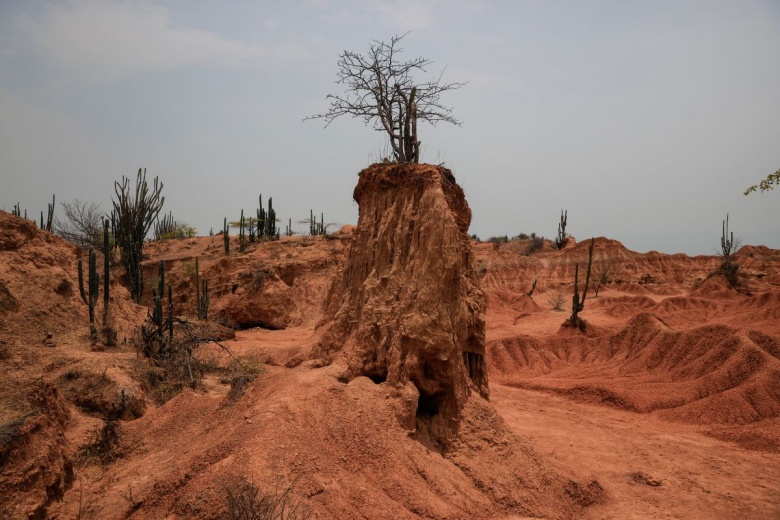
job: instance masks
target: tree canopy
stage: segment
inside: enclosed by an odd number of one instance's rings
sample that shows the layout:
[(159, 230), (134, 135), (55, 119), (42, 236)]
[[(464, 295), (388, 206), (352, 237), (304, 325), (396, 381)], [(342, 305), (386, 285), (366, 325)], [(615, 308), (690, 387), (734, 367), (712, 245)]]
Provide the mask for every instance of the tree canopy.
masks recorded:
[(744, 193), (745, 196), (757, 190), (763, 192), (772, 190), (776, 185), (780, 185), (780, 169), (775, 172), (770, 174), (763, 180), (759, 184), (750, 186)]
[(337, 83), (345, 86), (347, 92), (343, 95), (327, 95), (331, 103), (327, 112), (310, 116), (304, 119), (324, 119), (326, 127), (339, 116), (346, 115), (362, 119), (366, 125), (372, 124), (376, 130), (383, 131), (388, 135), (395, 160), (399, 162), (419, 162), (420, 148), (417, 131), (417, 121), (424, 121), (435, 125), (442, 121), (460, 126), (461, 122), (452, 116), (452, 109), (441, 104), (440, 95), (444, 92), (462, 87), (464, 83), (446, 83), (442, 81), (443, 71), (431, 79), (421, 83), (416, 81), (412, 74), (416, 72), (427, 72), (426, 68), (432, 63), (429, 59), (419, 57), (406, 61), (399, 61), (399, 55), (402, 51), (398, 44), (405, 35), (391, 37), (390, 42), (374, 41), (370, 44), (368, 53), (364, 55), (347, 50), (340, 54), (338, 63)]

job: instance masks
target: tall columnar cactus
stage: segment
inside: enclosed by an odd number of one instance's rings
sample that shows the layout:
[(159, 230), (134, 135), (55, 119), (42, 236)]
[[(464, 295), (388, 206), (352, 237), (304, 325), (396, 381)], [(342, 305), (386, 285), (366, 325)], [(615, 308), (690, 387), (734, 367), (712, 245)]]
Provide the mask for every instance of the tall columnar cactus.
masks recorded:
[(268, 204), (268, 208), (266, 222), (265, 236), (272, 240), (277, 238), (276, 221), (276, 214), (272, 204), (272, 197), (269, 197)]
[(48, 212), (45, 229), (42, 225), (41, 227), (49, 232), (51, 232), (53, 228), (53, 218), (55, 206), (55, 196), (53, 193), (52, 203), (48, 205)]
[(729, 216), (727, 212), (727, 218), (723, 221), (721, 243), (721, 254), (723, 261), (721, 267), (722, 272), (731, 286), (736, 288), (739, 284), (738, 271), (738, 266), (734, 261), (734, 255), (739, 246), (738, 240), (735, 240), (733, 233), (729, 231)]
[(168, 324), (169, 342), (168, 344), (170, 348), (173, 346), (174, 332), (173, 323), (174, 325), (173, 303), (172, 290), (172, 286), (170, 283), (168, 286), (168, 319), (167, 326)]
[(122, 182), (115, 182), (116, 199), (112, 201), (116, 215), (116, 232), (115, 237), (122, 254), (122, 262), (125, 267), (130, 283), (130, 293), (134, 301), (140, 302), (144, 287), (141, 263), (144, 241), (164, 204), (164, 198), (161, 194), (163, 184), (155, 177), (151, 192), (146, 181), (146, 169), (139, 169), (136, 180), (135, 193), (134, 198), (130, 192), (129, 180), (123, 176)]
[(19, 217), (23, 216), (22, 215), (21, 212), (20, 203), (17, 202), (14, 206), (12, 211), (12, 215)]
[(206, 279), (202, 280), (202, 287), (201, 284), (199, 270), (199, 260), (196, 256), (195, 265), (195, 277), (196, 295), (197, 315), (200, 320), (207, 320), (209, 303), (210, 299), (208, 289), (208, 282)]
[(589, 253), (586, 278), (581, 298), (580, 298), (578, 286), (578, 276), (579, 264), (575, 265), (575, 274), (574, 293), (572, 301), (572, 314), (567, 323), (575, 327), (581, 328), (583, 324), (578, 315), (584, 308), (584, 304), (589, 286), (591, 273), (593, 252), (595, 241), (592, 237), (589, 249)]
[(116, 346), (117, 340), (117, 332), (112, 323), (109, 310), (110, 294), (110, 261), (111, 247), (109, 231), (109, 220), (104, 218), (103, 223), (103, 280), (104, 284), (103, 291), (103, 300), (102, 331), (104, 335), (105, 344), (108, 346)]
[(223, 234), (224, 246), (225, 254), (229, 256), (230, 242), (229, 233), (229, 229), (228, 222), (225, 216), (223, 226)]
[(110, 290), (110, 279), (109, 275), (110, 269), (110, 245), (109, 226), (109, 222), (106, 218), (103, 222), (104, 226), (103, 235), (103, 248), (104, 264), (103, 268), (104, 274), (104, 320), (107, 313), (108, 314)]
[(86, 291), (84, 285), (83, 266), (81, 258), (77, 261), (79, 290), (82, 299), (88, 306), (89, 310), (90, 332), (90, 336), (93, 341), (97, 339), (97, 331), (94, 324), (95, 318), (95, 307), (98, 299), (99, 291), (99, 277), (96, 266), (96, 255), (94, 249), (90, 247), (89, 252), (88, 277), (88, 286)]
[(242, 208), (239, 224), (239, 251), (244, 251), (244, 242), (245, 232), (244, 234), (245, 225), (244, 212)]
[(567, 235), (565, 230), (567, 223), (567, 211), (562, 210), (561, 215), (560, 222), (558, 225), (558, 234), (555, 242), (558, 249), (562, 249), (566, 242)]
[(259, 196), (259, 205), (257, 211), (257, 235), (260, 240), (265, 236), (265, 229), (267, 218), (267, 212), (263, 209), (262, 198), (262, 193)]
[(734, 252), (734, 241), (733, 232), (729, 232), (729, 216), (727, 212), (727, 218), (723, 221), (722, 230), (721, 245), (722, 255), (726, 264), (730, 264), (732, 256)]

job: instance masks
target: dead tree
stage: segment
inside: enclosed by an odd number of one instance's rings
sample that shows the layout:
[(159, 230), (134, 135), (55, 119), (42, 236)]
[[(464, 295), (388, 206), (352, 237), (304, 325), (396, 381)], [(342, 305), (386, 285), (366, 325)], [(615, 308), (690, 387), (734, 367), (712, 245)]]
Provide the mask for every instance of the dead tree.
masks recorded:
[(400, 163), (405, 162), (418, 163), (420, 156), (420, 144), (417, 131), (418, 121), (424, 121), (435, 125), (442, 121), (460, 126), (461, 122), (451, 115), (452, 109), (442, 105), (439, 100), (441, 93), (462, 87), (465, 83), (442, 83), (443, 72), (427, 82), (417, 83), (411, 75), (416, 71), (426, 72), (426, 68), (432, 61), (422, 57), (402, 62), (397, 59), (402, 50), (397, 45), (405, 35), (392, 37), (389, 43), (374, 41), (370, 44), (369, 52), (364, 55), (347, 50), (340, 54), (338, 62), (338, 83), (346, 86), (346, 95), (327, 95), (331, 103), (328, 111), (303, 119), (324, 119), (326, 128), (338, 116), (347, 115), (362, 119), (367, 126), (370, 122), (377, 131), (384, 131), (389, 137), (395, 160)]

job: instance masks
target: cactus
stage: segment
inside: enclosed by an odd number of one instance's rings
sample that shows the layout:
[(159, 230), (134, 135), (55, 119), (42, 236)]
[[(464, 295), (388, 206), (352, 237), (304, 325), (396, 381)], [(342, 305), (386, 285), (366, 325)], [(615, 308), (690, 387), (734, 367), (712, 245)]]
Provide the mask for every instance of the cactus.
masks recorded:
[(12, 211), (12, 215), (19, 217), (23, 216), (21, 214), (20, 204), (17, 202), (14, 206)]
[(168, 318), (169, 340), (169, 347), (173, 345), (174, 332), (173, 327), (174, 320), (173, 316), (173, 305), (172, 290), (172, 286), (170, 283), (168, 286)]
[(241, 212), (239, 232), (239, 250), (241, 253), (244, 249), (244, 231), (245, 225), (244, 212), (242, 208)]
[(555, 241), (556, 245), (559, 250), (562, 249), (566, 242), (567, 235), (565, 230), (567, 223), (567, 211), (562, 210), (561, 215), (560, 222), (558, 225), (558, 235)]
[(99, 291), (99, 277), (96, 267), (96, 255), (94, 249), (90, 247), (89, 252), (88, 279), (88, 285), (86, 291), (84, 287), (83, 264), (80, 258), (77, 263), (79, 289), (82, 300), (88, 305), (89, 310), (90, 332), (90, 336), (93, 341), (97, 339), (97, 331), (94, 324), (95, 318), (95, 307), (97, 302)]
[(538, 278), (535, 278), (533, 282), (532, 286), (530, 290), (527, 294), (527, 296), (531, 297), (533, 294), (537, 285)]
[(734, 255), (739, 246), (739, 239), (735, 240), (733, 233), (729, 231), (729, 216), (727, 212), (727, 216), (723, 223), (722, 227), (721, 248), (721, 256), (723, 260), (721, 267), (721, 271), (731, 286), (735, 288), (739, 285), (738, 271), (739, 267), (733, 260)]
[(131, 195), (129, 183), (129, 179), (122, 177), (122, 182), (115, 182), (116, 199), (112, 200), (116, 218), (116, 228), (115, 239), (122, 253), (121, 258), (130, 282), (130, 292), (132, 299), (136, 302), (140, 302), (144, 290), (143, 277), (143, 270), (141, 264), (144, 241), (161, 211), (165, 199), (161, 194), (163, 184), (155, 177), (151, 192), (146, 181), (146, 169), (139, 169), (137, 174), (135, 190), (135, 196)]
[[(53, 193), (52, 203), (48, 205), (48, 212), (45, 229), (46, 231), (51, 232), (53, 228), (53, 217), (55, 206), (55, 196)], [(40, 228), (44, 229), (43, 224)]]
[(226, 256), (229, 255), (230, 244), (229, 233), (229, 228), (226, 217), (224, 219), (223, 228), (223, 232), (224, 248)]
[(195, 277), (196, 295), (197, 317), (202, 320), (207, 320), (209, 302), (210, 300), (208, 290), (208, 282), (205, 278), (202, 282), (202, 293), (201, 290), (201, 285), (199, 271), (199, 259), (195, 258)]
[(110, 266), (110, 251), (109, 228), (109, 223), (107, 219), (102, 223), (104, 224), (103, 241), (103, 248), (104, 264), (103, 268), (104, 272), (104, 327), (105, 325), (106, 315), (108, 314), (110, 290), (110, 280), (109, 276)]
[(583, 289), (582, 297), (580, 298), (578, 286), (578, 278), (579, 264), (575, 265), (575, 275), (574, 292), (572, 300), (572, 315), (566, 322), (569, 326), (576, 327), (582, 330), (584, 327), (584, 322), (579, 318), (578, 314), (584, 309), (584, 305), (590, 280), (592, 264), (593, 252), (595, 241), (592, 237), (589, 249), (587, 271), (585, 283)]
[(109, 219), (103, 219), (103, 253), (104, 259), (103, 272), (104, 270), (103, 279), (104, 283), (103, 300), (102, 333), (103, 331), (105, 345), (110, 346), (116, 346), (117, 342), (117, 332), (110, 317), (109, 307), (110, 293), (110, 256), (111, 248), (109, 230)]

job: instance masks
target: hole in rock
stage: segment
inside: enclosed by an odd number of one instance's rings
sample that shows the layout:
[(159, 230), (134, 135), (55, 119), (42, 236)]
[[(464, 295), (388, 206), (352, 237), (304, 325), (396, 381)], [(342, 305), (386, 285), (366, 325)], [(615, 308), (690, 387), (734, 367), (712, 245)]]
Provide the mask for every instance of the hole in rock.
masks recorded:
[(259, 328), (267, 330), (283, 330), (283, 327), (277, 327), (271, 326), (263, 322), (239, 322), (234, 325), (237, 330), (246, 330), (248, 329)]
[(421, 393), (418, 400), (417, 413), (417, 418), (424, 420), (429, 420), (440, 413), (441, 406), (445, 396), (444, 393), (439, 392), (434, 394), (429, 395)]
[(385, 371), (378, 373), (372, 373), (366, 374), (375, 384), (379, 384), (385, 382), (387, 378), (387, 372), (385, 369)]

